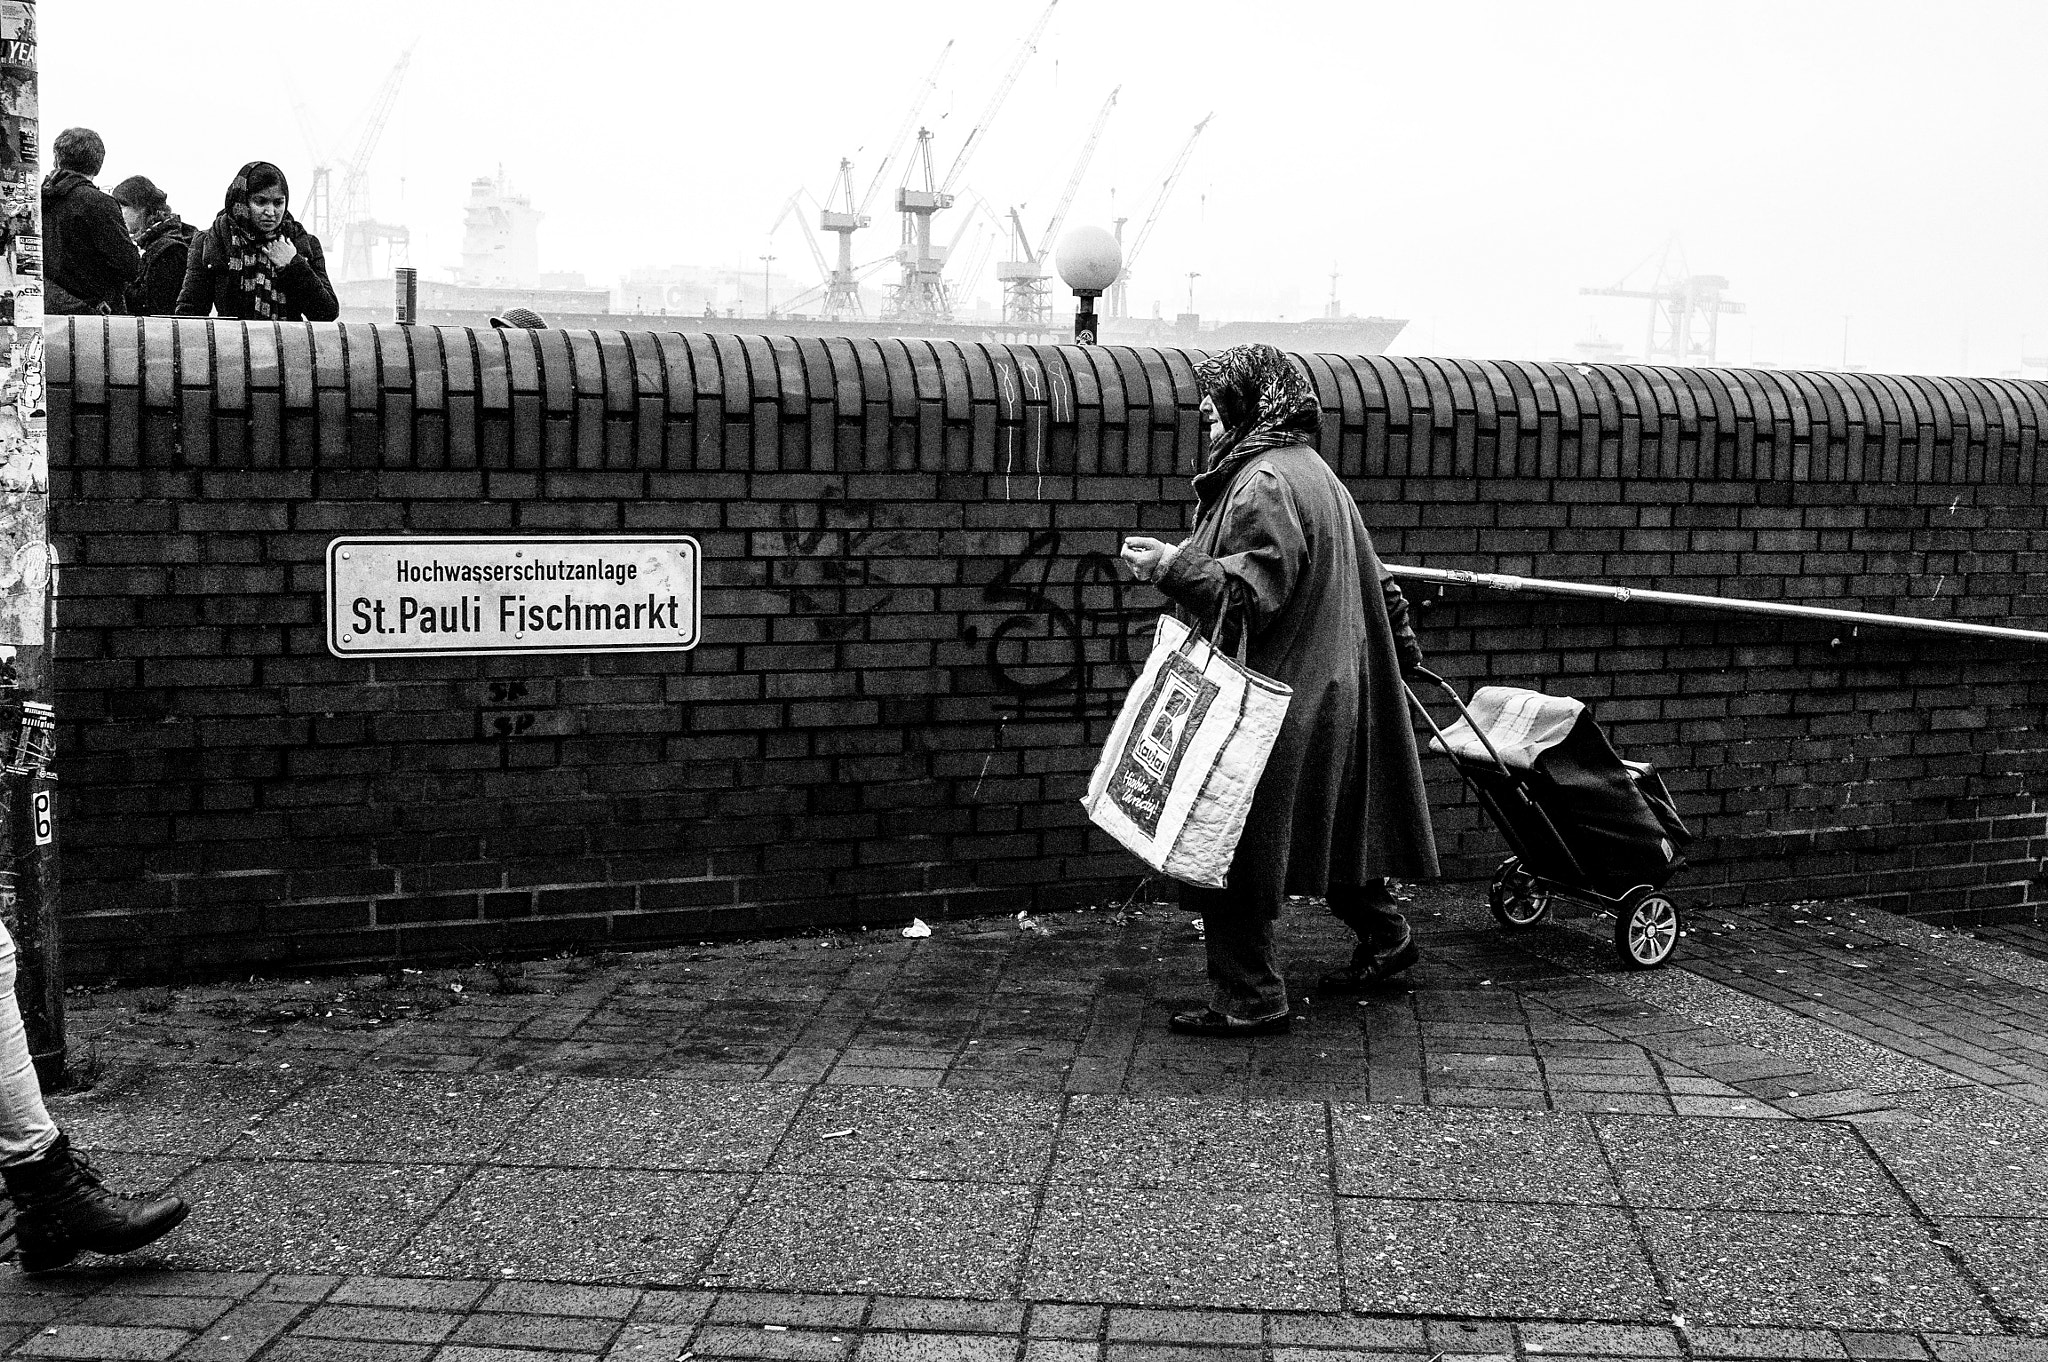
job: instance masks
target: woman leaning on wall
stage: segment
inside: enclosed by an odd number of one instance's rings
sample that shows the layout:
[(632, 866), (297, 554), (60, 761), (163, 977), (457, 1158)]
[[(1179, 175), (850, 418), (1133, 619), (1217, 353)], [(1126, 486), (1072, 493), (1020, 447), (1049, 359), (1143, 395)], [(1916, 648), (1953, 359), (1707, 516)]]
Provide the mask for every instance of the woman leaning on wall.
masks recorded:
[(281, 169), (260, 160), (243, 166), (226, 193), (224, 205), (211, 226), (194, 239), (176, 310), (179, 316), (215, 316), (252, 321), (334, 321), (339, 315), (338, 301), (327, 275), (321, 243), (288, 212), (288, 185)]

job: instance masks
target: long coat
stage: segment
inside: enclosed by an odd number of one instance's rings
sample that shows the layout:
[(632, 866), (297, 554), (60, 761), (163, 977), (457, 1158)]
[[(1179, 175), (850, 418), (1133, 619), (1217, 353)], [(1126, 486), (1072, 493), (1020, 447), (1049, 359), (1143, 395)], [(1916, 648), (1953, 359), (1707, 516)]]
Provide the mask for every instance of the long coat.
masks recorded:
[[(246, 296), (238, 287), (228, 264), (231, 250), (218, 223), (191, 238), (187, 269), (176, 304), (176, 315), (202, 317), (210, 315), (247, 320), (259, 320), (248, 313)], [(338, 302), (328, 276), (319, 239), (303, 230), (290, 238), (297, 254), (292, 262), (276, 273), (277, 284), (286, 301), (286, 311), (272, 321), (335, 321), (339, 313)]]
[(1228, 883), (1245, 901), (1277, 914), (1287, 894), (1322, 895), (1331, 883), (1358, 885), (1377, 877), (1430, 878), (1437, 874), (1436, 852), (1421, 769), (1402, 679), (1402, 658), (1386, 603), (1402, 599), (1378, 559), (1354, 500), (1318, 452), (1304, 443), (1238, 453), (1193, 481), (1198, 497), (1197, 525), (1158, 583), (1191, 623), (1212, 624), (1223, 592), (1234, 589), (1237, 613), (1249, 615), (1246, 662), (1251, 668), (1294, 688), (1287, 715), (1256, 792)]

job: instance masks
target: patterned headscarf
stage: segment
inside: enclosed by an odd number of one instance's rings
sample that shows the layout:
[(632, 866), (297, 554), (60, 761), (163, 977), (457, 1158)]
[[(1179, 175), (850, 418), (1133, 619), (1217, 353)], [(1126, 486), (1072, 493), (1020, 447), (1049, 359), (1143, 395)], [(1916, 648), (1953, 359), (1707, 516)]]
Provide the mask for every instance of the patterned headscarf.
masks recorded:
[(1271, 345), (1246, 343), (1210, 356), (1195, 369), (1200, 392), (1213, 400), (1224, 427), (1224, 438), (1208, 456), (1207, 467), (1214, 467), (1235, 456), (1259, 450), (1315, 441), (1320, 432), (1320, 406), (1312, 387), (1295, 363)]
[(274, 186), (289, 199), (289, 189), (282, 171), (270, 163), (258, 161), (244, 165), (228, 189), (223, 208), (213, 224), (227, 250), (227, 264), (239, 290), (246, 299), (250, 315), (268, 320), (286, 315), (287, 301), (276, 279), (276, 270), (265, 251), (268, 241), (278, 238), (296, 239), (303, 231), (287, 210), (272, 239), (258, 234), (249, 200), (254, 191)]

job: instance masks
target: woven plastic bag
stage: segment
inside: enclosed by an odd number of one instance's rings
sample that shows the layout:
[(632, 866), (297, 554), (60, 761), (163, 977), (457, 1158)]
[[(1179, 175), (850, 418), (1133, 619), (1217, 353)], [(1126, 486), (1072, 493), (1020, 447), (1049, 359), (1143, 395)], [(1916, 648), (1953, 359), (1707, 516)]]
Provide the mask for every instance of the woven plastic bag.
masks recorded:
[(1092, 821), (1156, 871), (1193, 885), (1223, 886), (1255, 792), (1291, 699), (1291, 688), (1252, 671), (1170, 616), (1160, 618), (1153, 651), (1124, 703), (1082, 800)]

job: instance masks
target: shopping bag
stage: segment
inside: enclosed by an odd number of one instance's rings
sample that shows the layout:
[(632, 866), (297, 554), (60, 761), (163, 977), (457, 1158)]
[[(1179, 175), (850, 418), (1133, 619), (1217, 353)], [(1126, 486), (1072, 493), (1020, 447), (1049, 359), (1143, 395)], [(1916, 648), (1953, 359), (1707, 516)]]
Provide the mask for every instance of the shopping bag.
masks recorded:
[(1252, 671), (1170, 616), (1161, 617), (1152, 653), (1123, 705), (1082, 800), (1092, 820), (1156, 871), (1193, 885), (1223, 887), (1254, 795), (1291, 699), (1291, 688)]

